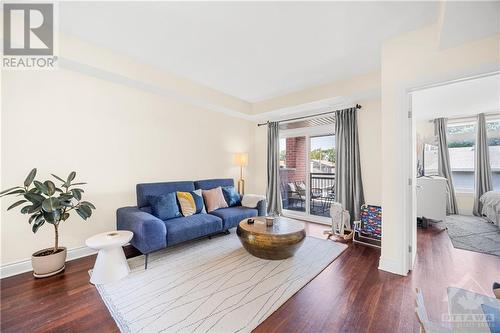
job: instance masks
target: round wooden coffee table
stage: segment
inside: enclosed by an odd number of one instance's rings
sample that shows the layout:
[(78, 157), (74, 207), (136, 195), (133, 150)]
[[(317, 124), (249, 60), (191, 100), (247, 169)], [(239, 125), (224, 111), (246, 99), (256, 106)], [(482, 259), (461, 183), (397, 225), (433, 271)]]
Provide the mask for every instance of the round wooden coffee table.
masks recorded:
[(251, 254), (262, 259), (279, 260), (291, 257), (301, 245), (306, 235), (304, 224), (296, 220), (288, 218), (280, 217), (275, 217), (273, 226), (267, 227), (265, 217), (254, 217), (254, 224), (248, 224), (247, 219), (241, 220), (237, 228), (237, 234), (244, 248)]

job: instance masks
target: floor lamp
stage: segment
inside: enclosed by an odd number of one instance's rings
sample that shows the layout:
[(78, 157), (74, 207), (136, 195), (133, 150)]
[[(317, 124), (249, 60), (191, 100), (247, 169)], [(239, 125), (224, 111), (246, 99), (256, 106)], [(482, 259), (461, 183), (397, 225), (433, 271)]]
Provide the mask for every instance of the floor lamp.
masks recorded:
[(244, 193), (245, 183), (242, 172), (243, 171), (243, 167), (248, 165), (248, 154), (246, 153), (238, 153), (234, 155), (234, 164), (240, 167), (240, 178), (238, 181), (238, 193), (241, 195), (245, 194)]

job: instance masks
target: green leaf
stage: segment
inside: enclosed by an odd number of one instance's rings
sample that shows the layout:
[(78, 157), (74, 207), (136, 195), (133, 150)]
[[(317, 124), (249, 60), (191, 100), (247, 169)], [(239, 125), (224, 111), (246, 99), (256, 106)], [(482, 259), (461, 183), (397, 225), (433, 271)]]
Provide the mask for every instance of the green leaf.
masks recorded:
[(37, 169), (35, 168), (33, 168), (28, 175), (24, 182), (24, 186), (26, 187), (30, 186), (34, 179), (36, 175)]
[(7, 193), (1, 196), (3, 196), (17, 194), (25, 193), (26, 191), (23, 189), (17, 189), (19, 190), (15, 190), (11, 192)]
[(60, 204), (65, 207), (72, 207), (73, 205), (72, 206), (71, 201), (63, 200), (65, 201), (60, 201)]
[(50, 197), (51, 196), (56, 192), (56, 187), (54, 183), (52, 181), (48, 180), (44, 182), (44, 184), (47, 188), (48, 189), (47, 193)]
[(88, 183), (84, 182), (79, 182), (77, 183), (72, 183), (71, 186), (81, 185), (85, 185)]
[(48, 189), (46, 185), (40, 182), (35, 180), (34, 183), (35, 187), (42, 193), (44, 194), (48, 194)]
[(64, 213), (61, 219), (65, 221), (66, 220), (70, 217), (70, 214), (68, 213)]
[(7, 209), (7, 211), (20, 205), (28, 201), (26, 200), (20, 200), (14, 203), (10, 206)]
[(84, 192), (79, 189), (72, 189), (71, 192), (73, 195), (78, 201), (81, 200), (82, 196), (82, 194), (80, 193)]
[(81, 218), (85, 220), (89, 217), (85, 214), (84, 210), (83, 212), (80, 208), (77, 208), (76, 211)]
[(76, 175), (76, 173), (77, 172), (73, 171), (68, 175), (66, 183), (69, 185), (70, 185), (71, 181), (75, 179)]
[(28, 209), (27, 213), (30, 214), (40, 211), (42, 209), (42, 205), (41, 204), (39, 205), (32, 205), (31, 204), (30, 209)]
[(38, 205), (42, 203), (44, 201), (45, 197), (37, 193), (29, 192), (24, 194), (24, 197), (31, 202), (36, 205)]
[(71, 193), (63, 193), (59, 195), (59, 198), (62, 200), (69, 200), (73, 199), (73, 194)]
[(61, 205), (59, 199), (52, 197), (48, 197), (50, 198), (44, 199), (42, 205), (42, 209), (46, 212), (52, 212), (57, 209), (61, 207)]
[(21, 188), (22, 187), (17, 186), (15, 187), (14, 187), (4, 190), (0, 192), (0, 196), (7, 195), (7, 193), (13, 190)]
[(81, 204), (84, 205), (88, 206), (93, 209), (96, 209), (96, 207), (91, 203), (87, 201), (82, 201)]
[(41, 216), (41, 219), (36, 218), (38, 219), (33, 223), (32, 228), (33, 233), (36, 233), (39, 228), (45, 223), (45, 219), (44, 221), (43, 216)]
[(21, 209), (21, 213), (24, 214), (28, 213), (29, 209), (30, 209), (34, 206), (31, 205), (27, 205), (29, 206), (26, 206)]
[(92, 211), (91, 208), (85, 205), (81, 205), (80, 208), (85, 214), (86, 215), (89, 217), (92, 215)]
[(36, 218), (37, 218), (41, 216), (42, 215), (35, 214), (33, 215), (31, 215), (28, 222), (29, 222), (30, 225)]
[(51, 212), (44, 212), (43, 215), (44, 219), (48, 222), (54, 224), (52, 223), (56, 222), (60, 220), (60, 212), (59, 210), (55, 210)]
[(65, 181), (61, 178), (54, 174), (51, 174), (53, 177), (62, 182), (65, 183)]

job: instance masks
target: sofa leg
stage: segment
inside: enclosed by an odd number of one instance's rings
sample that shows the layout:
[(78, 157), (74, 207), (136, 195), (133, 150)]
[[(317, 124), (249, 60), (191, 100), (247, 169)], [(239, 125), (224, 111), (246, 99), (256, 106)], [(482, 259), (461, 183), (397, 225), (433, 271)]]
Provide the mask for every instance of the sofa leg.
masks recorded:
[(224, 233), (225, 235), (229, 235), (230, 233), (230, 231), (229, 230), (225, 230)]
[(149, 254), (145, 254), (145, 267), (144, 265), (145, 270), (147, 270), (148, 258)]

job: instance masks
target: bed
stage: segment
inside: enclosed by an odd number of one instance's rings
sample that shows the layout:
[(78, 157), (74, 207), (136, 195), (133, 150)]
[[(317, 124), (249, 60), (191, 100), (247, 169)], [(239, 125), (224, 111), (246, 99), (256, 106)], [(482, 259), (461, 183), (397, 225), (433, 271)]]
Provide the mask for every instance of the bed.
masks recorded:
[(481, 211), (482, 215), (495, 224), (495, 225), (500, 226), (500, 191), (489, 191), (481, 196), (480, 201), (483, 205)]

